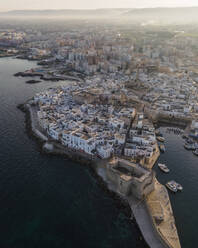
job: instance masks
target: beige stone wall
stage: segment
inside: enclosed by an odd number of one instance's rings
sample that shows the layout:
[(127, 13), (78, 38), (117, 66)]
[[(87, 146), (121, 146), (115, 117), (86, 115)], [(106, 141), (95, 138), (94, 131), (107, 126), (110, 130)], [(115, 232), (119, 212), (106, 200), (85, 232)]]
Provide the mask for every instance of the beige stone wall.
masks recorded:
[(142, 182), (138, 182), (137, 180), (133, 180), (133, 182), (131, 186), (131, 191), (134, 196), (139, 199), (141, 199), (148, 195), (149, 194), (154, 190), (154, 179), (152, 173), (150, 176), (146, 177), (144, 181)]
[(119, 182), (118, 189), (121, 194), (128, 195), (131, 193), (131, 181), (127, 181), (123, 180), (120, 178), (119, 177)]
[(122, 174), (115, 169), (110, 165), (107, 165), (107, 176), (109, 180), (113, 183), (118, 193), (122, 194), (127, 195), (133, 194), (136, 198), (141, 199), (146, 196), (154, 190), (154, 174), (152, 173), (148, 174), (142, 181), (139, 179), (134, 177), (133, 176), (131, 180), (125, 180), (121, 178)]

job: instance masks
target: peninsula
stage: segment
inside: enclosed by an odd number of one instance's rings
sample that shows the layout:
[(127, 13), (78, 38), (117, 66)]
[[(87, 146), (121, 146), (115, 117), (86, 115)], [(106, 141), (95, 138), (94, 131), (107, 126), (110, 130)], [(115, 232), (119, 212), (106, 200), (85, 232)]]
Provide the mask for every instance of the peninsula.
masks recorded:
[[(160, 154), (156, 136), (156, 131), (152, 119), (147, 116), (145, 106), (140, 103), (136, 97), (136, 102), (130, 102), (122, 85), (110, 82), (102, 81), (99, 85), (96, 79), (90, 82), (89, 79), (83, 83), (75, 82), (69, 83), (64, 86), (52, 88), (46, 91), (37, 94), (23, 106), (23, 109), (28, 112), (31, 124), (31, 130), (35, 136), (43, 142), (43, 150), (48, 153), (65, 155), (70, 158), (80, 162), (89, 164), (107, 185), (108, 189), (118, 194), (120, 198), (128, 202), (131, 209), (131, 215), (135, 217), (137, 223), (148, 245), (153, 248), (158, 247), (168, 247), (175, 248), (180, 247), (180, 243), (168, 194), (166, 188), (158, 182), (152, 169)], [(110, 94), (106, 93), (113, 87), (115, 93)]]

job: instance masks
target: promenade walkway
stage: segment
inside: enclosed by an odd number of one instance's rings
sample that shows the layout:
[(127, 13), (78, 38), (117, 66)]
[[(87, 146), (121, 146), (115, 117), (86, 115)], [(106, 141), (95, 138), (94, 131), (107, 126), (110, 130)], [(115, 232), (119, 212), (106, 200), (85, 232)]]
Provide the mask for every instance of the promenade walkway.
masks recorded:
[(153, 226), (153, 224), (151, 218), (149, 214), (145, 203), (143, 202), (145, 201), (140, 202), (140, 201), (131, 196), (127, 198), (133, 214), (139, 227), (144, 238), (149, 247), (154, 248), (165, 248), (169, 247), (165, 245), (161, 240), (161, 239)]

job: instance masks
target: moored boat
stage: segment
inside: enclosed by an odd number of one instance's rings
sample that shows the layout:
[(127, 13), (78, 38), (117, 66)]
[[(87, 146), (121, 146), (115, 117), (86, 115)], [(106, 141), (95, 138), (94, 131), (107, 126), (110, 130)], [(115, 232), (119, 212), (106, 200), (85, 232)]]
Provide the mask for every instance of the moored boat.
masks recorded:
[(182, 185), (178, 183), (176, 183), (176, 186), (179, 191), (182, 191), (183, 189)]
[(168, 173), (170, 172), (170, 169), (164, 164), (158, 163), (158, 166), (163, 172)]
[(164, 154), (165, 150), (165, 146), (161, 144), (159, 147), (161, 152), (163, 152)]
[(165, 138), (161, 136), (158, 136), (156, 137), (158, 141), (163, 142), (165, 141)]
[(194, 152), (193, 150), (193, 154), (197, 156), (198, 156), (198, 150), (197, 148)]
[(188, 135), (184, 134), (182, 136), (183, 139), (188, 139)]
[(194, 150), (196, 148), (191, 144), (185, 143), (184, 148), (187, 150)]
[(173, 180), (171, 181), (169, 181), (168, 184), (174, 186), (177, 190), (178, 191), (182, 191), (183, 189), (182, 185)]
[(189, 137), (186, 141), (186, 143), (190, 144), (194, 144), (194, 141), (190, 138)]
[(172, 183), (172, 181), (171, 181), (167, 183), (166, 182), (166, 187), (173, 192), (176, 193), (178, 189), (177, 189), (176, 185)]

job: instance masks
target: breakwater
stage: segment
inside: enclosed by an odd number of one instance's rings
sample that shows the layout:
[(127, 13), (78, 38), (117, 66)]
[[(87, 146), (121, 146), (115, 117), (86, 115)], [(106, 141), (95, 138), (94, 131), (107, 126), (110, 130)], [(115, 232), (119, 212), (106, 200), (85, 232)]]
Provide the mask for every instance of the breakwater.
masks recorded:
[(83, 80), (77, 77), (67, 75), (61, 76), (47, 76), (42, 73), (32, 72), (33, 73), (29, 72), (19, 72), (14, 74), (15, 77), (38, 77), (42, 80), (47, 81), (52, 81), (56, 82), (66, 80), (75, 81), (79, 81), (79, 82), (83, 81)]

